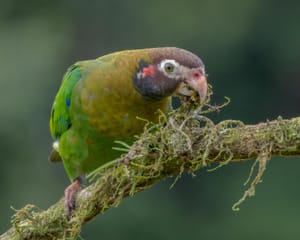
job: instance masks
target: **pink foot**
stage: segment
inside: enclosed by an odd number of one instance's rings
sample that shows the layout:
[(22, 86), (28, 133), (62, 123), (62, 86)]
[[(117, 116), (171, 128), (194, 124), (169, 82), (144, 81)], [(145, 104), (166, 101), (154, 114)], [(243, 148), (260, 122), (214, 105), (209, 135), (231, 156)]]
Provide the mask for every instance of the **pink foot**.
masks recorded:
[(67, 218), (70, 219), (72, 214), (72, 211), (75, 209), (76, 205), (76, 198), (77, 194), (81, 189), (81, 181), (80, 177), (77, 177), (65, 190), (65, 201), (64, 201), (66, 212)]

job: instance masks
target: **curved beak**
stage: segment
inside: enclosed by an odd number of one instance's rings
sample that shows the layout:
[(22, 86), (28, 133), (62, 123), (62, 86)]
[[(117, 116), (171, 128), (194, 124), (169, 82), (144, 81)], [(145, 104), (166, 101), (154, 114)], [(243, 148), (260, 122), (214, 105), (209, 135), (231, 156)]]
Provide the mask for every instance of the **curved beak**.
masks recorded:
[(208, 87), (204, 69), (203, 67), (198, 67), (200, 68), (187, 69), (186, 68), (184, 72), (185, 77), (183, 82), (182, 82), (177, 90), (178, 93), (182, 95), (191, 96), (193, 93), (193, 91), (196, 91), (199, 95), (201, 103), (202, 101), (203, 103), (206, 97)]

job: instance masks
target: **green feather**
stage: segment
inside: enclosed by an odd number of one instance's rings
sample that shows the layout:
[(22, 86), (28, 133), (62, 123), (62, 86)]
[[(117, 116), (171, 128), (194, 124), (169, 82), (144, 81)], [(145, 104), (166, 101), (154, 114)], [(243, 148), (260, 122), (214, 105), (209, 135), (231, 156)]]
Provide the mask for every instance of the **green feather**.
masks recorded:
[(50, 120), (50, 130), (51, 134), (54, 139), (58, 139), (71, 125), (70, 114), (69, 110), (70, 106), (71, 97), (73, 89), (76, 84), (81, 78), (81, 72), (78, 64), (75, 64), (69, 68), (65, 74), (63, 78), (61, 87), (55, 98), (52, 108)]
[(137, 71), (140, 61), (150, 62), (150, 58), (149, 54), (151, 50), (146, 51), (127, 51), (119, 52), (107, 55), (94, 60), (81, 61), (72, 66), (65, 75), (54, 102), (50, 122), (51, 134), (59, 143), (56, 149), (63, 160), (64, 166), (71, 181), (82, 174), (91, 172), (98, 167), (112, 160), (118, 156), (121, 152), (111, 149), (116, 145), (113, 140), (130, 141), (134, 135), (140, 133), (143, 129), (145, 122), (137, 119), (137, 117), (154, 122), (158, 121), (158, 114), (154, 114), (160, 109), (165, 112), (170, 108), (170, 96), (158, 101), (152, 101), (144, 99), (135, 88), (133, 82), (133, 78)]

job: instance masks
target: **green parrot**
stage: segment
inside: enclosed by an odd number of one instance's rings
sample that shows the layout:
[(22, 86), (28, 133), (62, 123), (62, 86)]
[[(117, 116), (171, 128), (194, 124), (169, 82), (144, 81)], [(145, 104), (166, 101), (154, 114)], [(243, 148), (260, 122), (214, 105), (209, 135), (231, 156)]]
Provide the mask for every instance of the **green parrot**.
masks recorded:
[(165, 112), (169, 111), (171, 107), (171, 96), (175, 94), (190, 95), (195, 91), (199, 94), (201, 102), (205, 99), (207, 92), (207, 82), (203, 63), (201, 59), (189, 51), (173, 47), (163, 47), (137, 50), (129, 50), (112, 53), (92, 60), (79, 61), (70, 67), (64, 75), (60, 88), (55, 98), (52, 108), (50, 120), (50, 131), (54, 140), (53, 149), (49, 157), (50, 161), (62, 161), (67, 174), (72, 183), (65, 189), (65, 205), (68, 218), (75, 207), (76, 194), (81, 188), (83, 175), (118, 157), (118, 152), (113, 150), (114, 140), (129, 141), (134, 135), (142, 132), (144, 125), (143, 121), (137, 119), (137, 117), (154, 122), (158, 121), (158, 110)]

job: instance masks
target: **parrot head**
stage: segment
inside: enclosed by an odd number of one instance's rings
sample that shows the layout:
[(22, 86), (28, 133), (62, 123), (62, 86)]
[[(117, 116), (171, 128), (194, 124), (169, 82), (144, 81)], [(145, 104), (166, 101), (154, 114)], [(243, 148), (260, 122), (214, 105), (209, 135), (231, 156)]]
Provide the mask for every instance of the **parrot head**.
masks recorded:
[(147, 99), (158, 100), (171, 95), (176, 94), (191, 96), (195, 90), (199, 95), (201, 103), (204, 101), (207, 93), (207, 83), (204, 65), (201, 59), (191, 52), (177, 48), (169, 47), (167, 48), (161, 48), (149, 49), (150, 62), (142, 60), (139, 63), (137, 73), (134, 77), (134, 84), (136, 88), (143, 97)]

